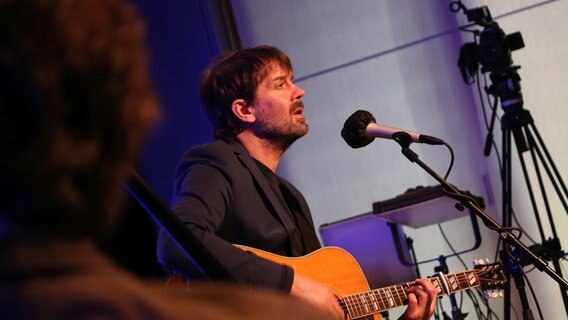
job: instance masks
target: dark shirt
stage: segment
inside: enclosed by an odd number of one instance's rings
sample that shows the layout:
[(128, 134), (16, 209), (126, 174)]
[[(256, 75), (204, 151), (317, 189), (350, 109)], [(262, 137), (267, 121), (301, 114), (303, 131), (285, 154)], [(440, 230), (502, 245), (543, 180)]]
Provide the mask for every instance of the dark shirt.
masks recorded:
[(301, 212), (300, 205), (287, 187), (282, 183), (280, 179), (273, 171), (258, 160), (254, 159), (273, 190), (290, 217), (294, 222), (299, 231), (294, 234), (292, 241), (297, 241), (301, 243), (302, 247), (302, 251), (299, 255), (305, 255), (321, 247), (314, 230)]

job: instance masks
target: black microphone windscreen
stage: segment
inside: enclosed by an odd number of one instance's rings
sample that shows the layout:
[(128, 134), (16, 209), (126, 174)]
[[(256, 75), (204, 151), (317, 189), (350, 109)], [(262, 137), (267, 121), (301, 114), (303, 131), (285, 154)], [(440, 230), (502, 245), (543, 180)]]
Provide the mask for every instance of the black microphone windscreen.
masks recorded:
[(345, 122), (343, 128), (341, 131), (341, 135), (348, 145), (354, 148), (358, 148), (363, 147), (371, 143), (375, 139), (372, 137), (368, 137), (366, 134), (366, 130), (367, 126), (371, 123), (376, 123), (376, 119), (374, 117), (370, 112), (363, 110), (356, 110)]

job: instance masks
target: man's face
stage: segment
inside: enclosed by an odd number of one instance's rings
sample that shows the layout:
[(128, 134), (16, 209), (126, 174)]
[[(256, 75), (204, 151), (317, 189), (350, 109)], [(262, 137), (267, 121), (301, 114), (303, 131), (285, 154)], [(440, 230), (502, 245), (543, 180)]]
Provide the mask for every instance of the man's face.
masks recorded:
[(291, 145), (294, 141), (303, 136), (308, 132), (309, 127), (305, 120), (304, 110), (304, 106), (301, 98), (305, 95), (305, 91), (293, 83), (293, 74), (280, 66), (271, 66), (266, 76), (259, 85), (256, 91), (256, 97), (252, 104), (255, 111), (256, 121), (252, 128), (257, 136), (267, 139), (275, 143), (281, 143), (286, 148)]

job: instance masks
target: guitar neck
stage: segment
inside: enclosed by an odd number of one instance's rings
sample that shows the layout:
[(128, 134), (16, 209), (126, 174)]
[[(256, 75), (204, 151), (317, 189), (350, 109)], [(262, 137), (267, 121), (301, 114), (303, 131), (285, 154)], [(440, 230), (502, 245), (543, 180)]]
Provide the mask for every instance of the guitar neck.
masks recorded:
[[(400, 306), (406, 305), (408, 301), (406, 290), (415, 284), (413, 281), (406, 283), (372, 290), (360, 293), (346, 295), (339, 299), (340, 303), (344, 309), (350, 316), (351, 319), (355, 319), (368, 316)], [(461, 272), (448, 275), (438, 274), (429, 279), (438, 291), (438, 296), (449, 294), (475, 287), (480, 286), (479, 276), (475, 270), (468, 270), (470, 271)]]

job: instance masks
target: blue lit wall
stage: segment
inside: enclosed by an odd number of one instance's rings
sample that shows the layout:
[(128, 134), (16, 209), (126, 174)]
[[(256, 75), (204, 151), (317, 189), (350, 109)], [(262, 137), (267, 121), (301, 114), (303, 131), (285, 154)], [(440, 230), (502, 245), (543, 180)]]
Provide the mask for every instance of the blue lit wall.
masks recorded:
[(174, 171), (178, 161), (184, 151), (193, 145), (210, 141), (211, 129), (207, 119), (201, 110), (198, 95), (198, 88), (200, 73), (216, 53), (215, 45), (210, 42), (209, 37), (213, 32), (207, 28), (210, 26), (207, 8), (204, 1), (195, 0), (187, 1), (169, 1), (135, 0), (147, 22), (148, 40), (152, 54), (151, 67), (155, 85), (160, 95), (163, 109), (163, 116), (157, 128), (150, 136), (147, 147), (141, 160), (141, 172), (150, 184), (165, 202), (169, 202), (172, 193)]

